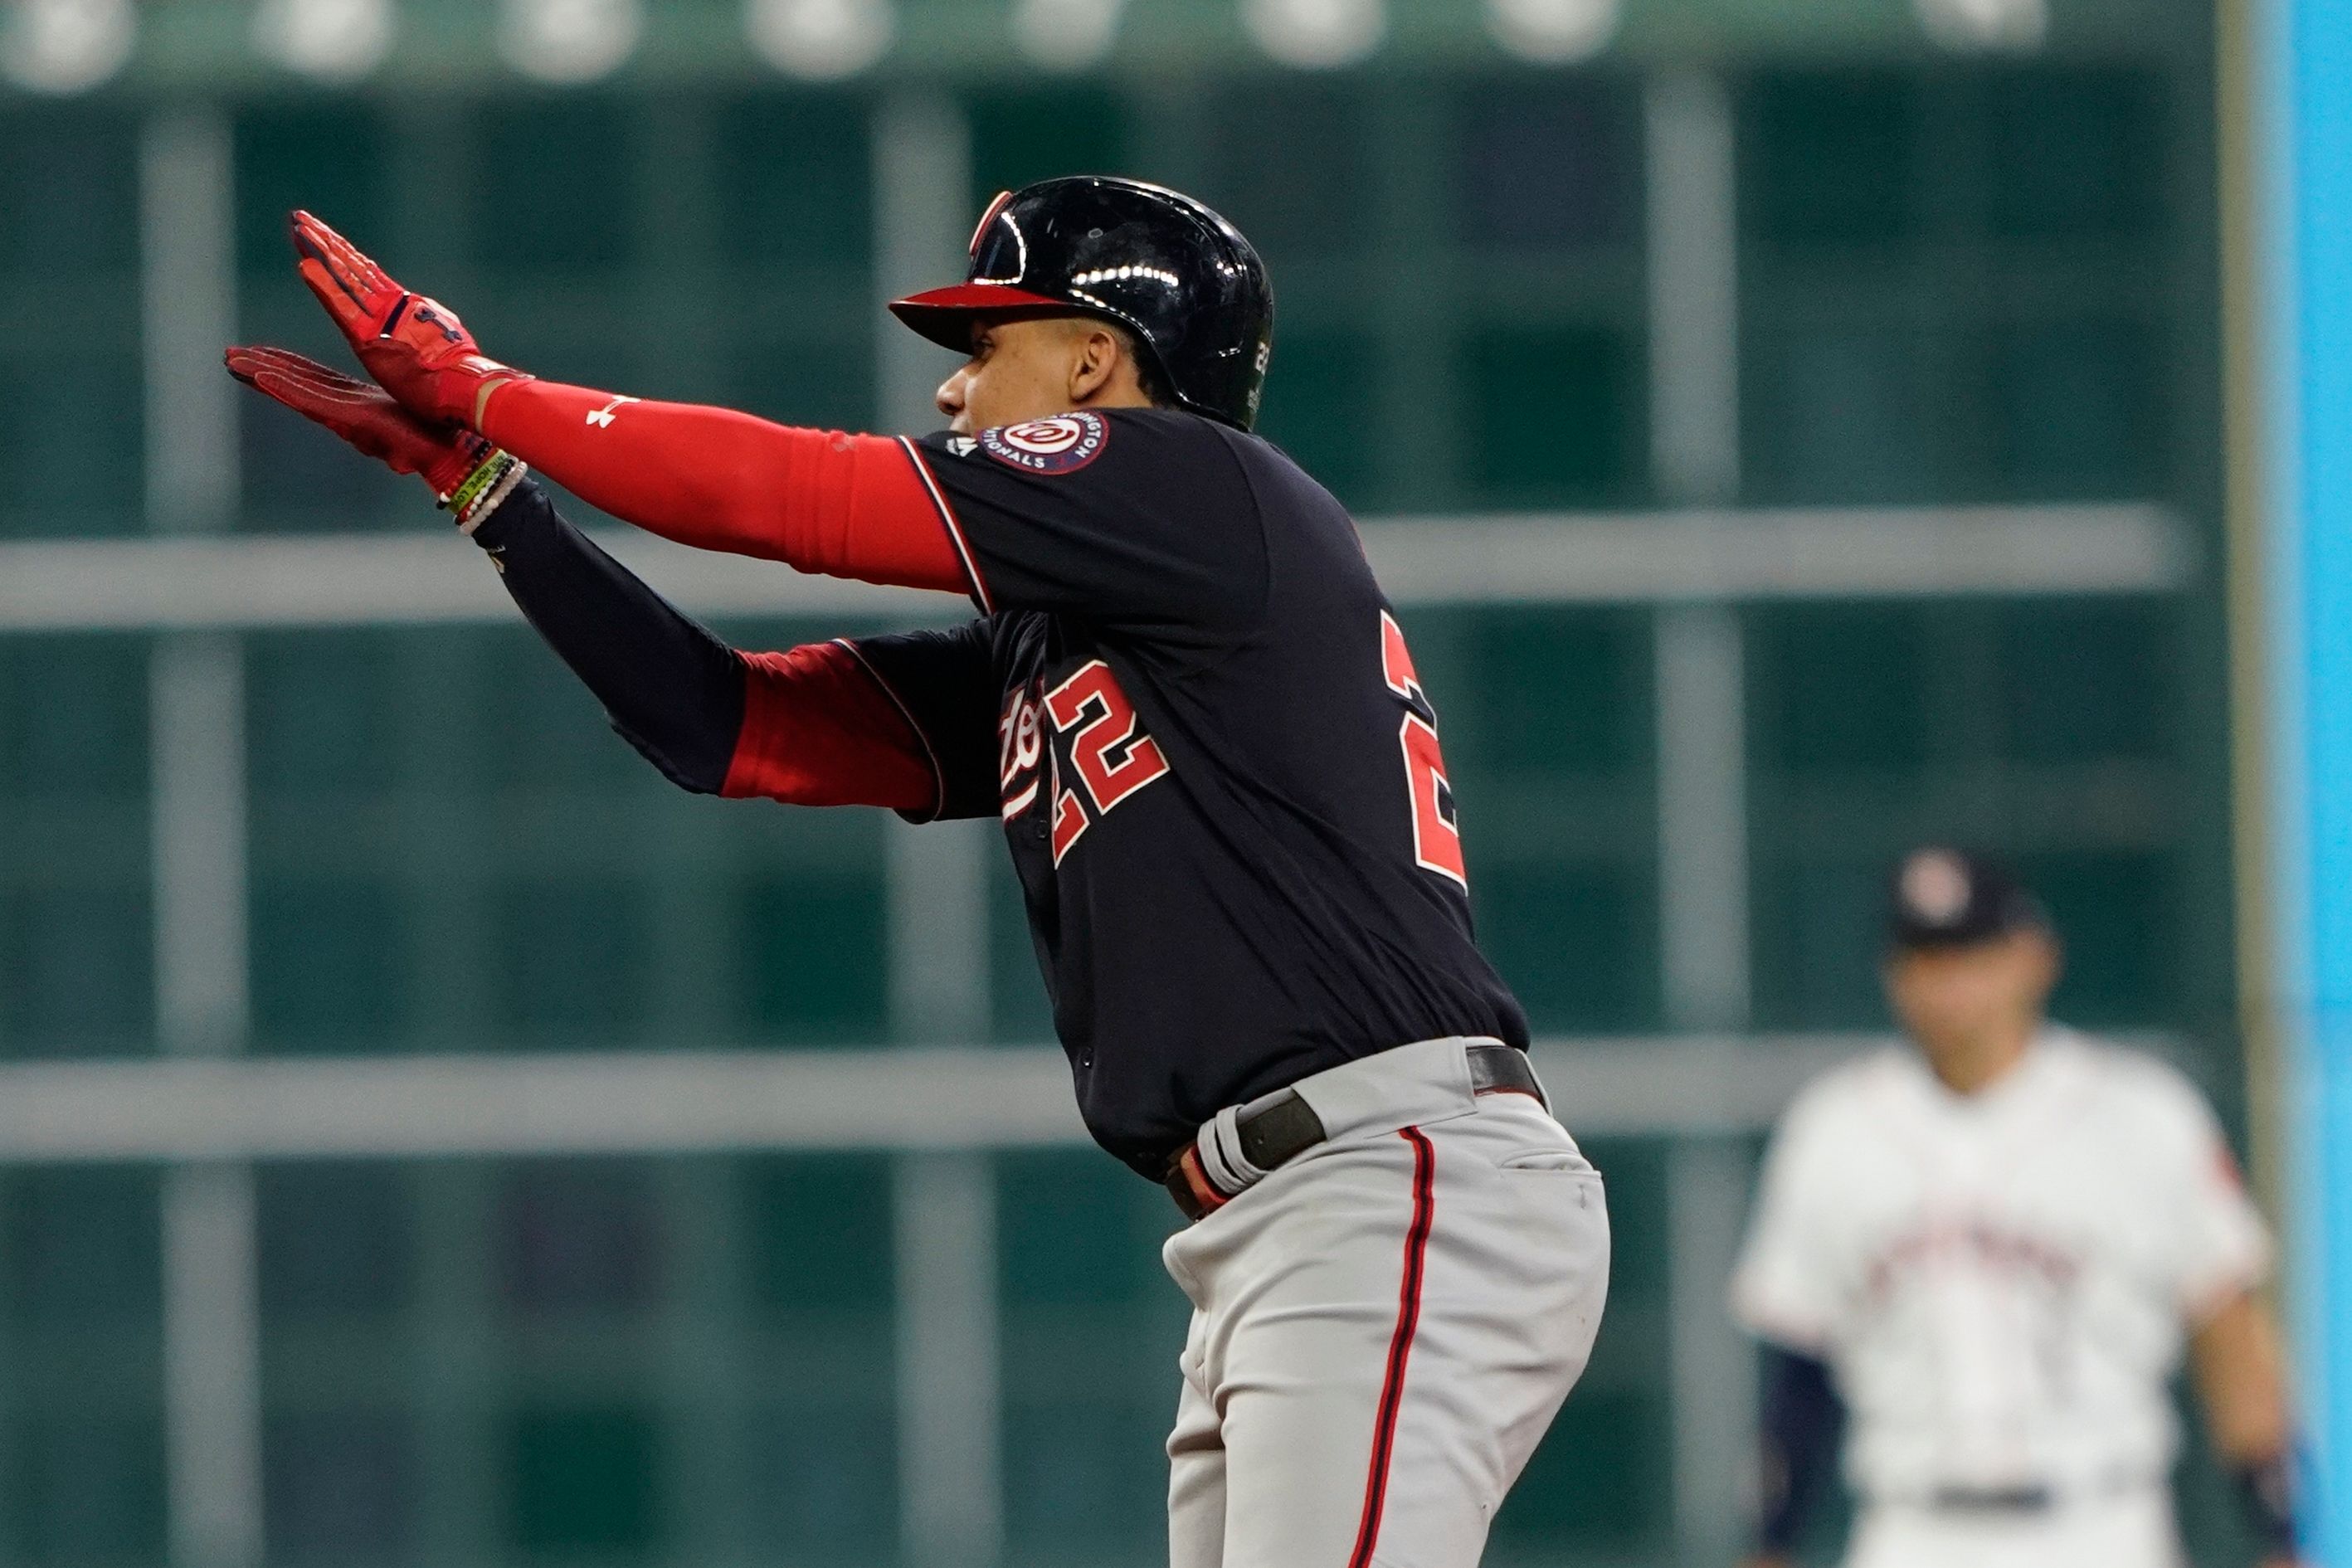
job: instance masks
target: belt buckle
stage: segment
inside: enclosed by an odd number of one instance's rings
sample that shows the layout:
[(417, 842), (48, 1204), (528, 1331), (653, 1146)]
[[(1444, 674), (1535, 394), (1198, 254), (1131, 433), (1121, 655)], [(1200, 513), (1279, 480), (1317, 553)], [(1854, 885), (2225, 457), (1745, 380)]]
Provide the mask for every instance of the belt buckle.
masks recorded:
[(1216, 1190), (1201, 1167), (1197, 1147), (1188, 1142), (1171, 1161), (1161, 1183), (1188, 1220), (1196, 1222), (1231, 1201)]

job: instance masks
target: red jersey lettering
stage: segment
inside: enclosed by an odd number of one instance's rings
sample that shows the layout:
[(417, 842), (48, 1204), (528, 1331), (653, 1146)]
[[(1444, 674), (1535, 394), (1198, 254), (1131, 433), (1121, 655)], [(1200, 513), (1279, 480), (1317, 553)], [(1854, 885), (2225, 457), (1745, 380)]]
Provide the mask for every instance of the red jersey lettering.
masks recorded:
[(1404, 637), (1392, 614), (1381, 612), (1383, 675), (1389, 689), (1405, 701), (1407, 710), (1400, 727), (1400, 739), (1412, 803), (1415, 861), (1420, 867), (1445, 877), (1466, 889), (1466, 869), (1454, 798), (1435, 725), (1435, 713), (1421, 686)]
[(1089, 823), (1171, 771), (1160, 746), (1143, 732), (1132, 704), (1106, 663), (1094, 658), (1046, 695), (1045, 706), (1058, 733), (1066, 739), (1072, 769), (1091, 801), (1093, 811), (1086, 814), (1067, 784), (1057, 794), (1055, 827), (1055, 858), (1056, 864)]

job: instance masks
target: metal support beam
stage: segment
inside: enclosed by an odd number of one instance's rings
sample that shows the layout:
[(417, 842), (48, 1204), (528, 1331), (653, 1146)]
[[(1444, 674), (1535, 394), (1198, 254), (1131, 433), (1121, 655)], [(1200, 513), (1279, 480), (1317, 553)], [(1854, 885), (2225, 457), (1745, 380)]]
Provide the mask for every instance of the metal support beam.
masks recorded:
[(979, 1042), (989, 1035), (991, 1012), (988, 861), (997, 850), (995, 819), (910, 825), (893, 817), (887, 827), (887, 882), (889, 927), (889, 1015), (898, 1039)]
[[(1662, 496), (1685, 504), (1723, 505), (1736, 496), (1739, 477), (1738, 281), (1732, 118), (1722, 82), (1703, 71), (1668, 68), (1652, 77), (1645, 96), (1654, 482)], [(1661, 612), (1655, 626), (1655, 661), (1662, 989), (1667, 1019), (1681, 1028), (1738, 1029), (1747, 1022), (1748, 1004), (1744, 693), (1740, 628), (1731, 609), (1696, 599)]]
[(1740, 1140), (1720, 1136), (1683, 1138), (1668, 1154), (1669, 1351), (1676, 1562), (1688, 1564), (1729, 1564), (1738, 1557), (1743, 1530), (1743, 1497), (1748, 1490), (1757, 1395), (1753, 1349), (1729, 1321), (1724, 1290), (1737, 1261), (1748, 1205), (1749, 1158)]
[(1740, 629), (1735, 612), (1724, 607), (1678, 606), (1658, 612), (1654, 637), (1659, 893), (1664, 1007), (1670, 1025), (1688, 1031), (1744, 1027), (1749, 1015), (1749, 942), (1743, 658)]
[(141, 149), (141, 275), (148, 512), (152, 528), (166, 532), (215, 531), (226, 527), (236, 506), (239, 479), (236, 387), (221, 369), (220, 352), (236, 340), (233, 178), (229, 129), (217, 110), (161, 110), (145, 126)]
[(1002, 1552), (997, 1270), (994, 1184), (987, 1158), (971, 1153), (904, 1155), (897, 1163), (895, 1185), (901, 1536), (908, 1561), (919, 1568), (986, 1568)]
[(163, 1184), (162, 1221), (167, 1491), (172, 1562), (199, 1568), (251, 1568), (261, 1562), (264, 1531), (255, 1205), (251, 1165), (225, 1163), (173, 1168)]
[[(961, 278), (967, 259), (965, 244), (976, 216), (971, 209), (971, 158), (970, 126), (955, 99), (943, 92), (910, 87), (886, 96), (875, 112), (872, 150), (877, 294), (890, 299)], [(877, 429), (912, 434), (937, 429), (941, 423), (932, 406), (932, 392), (955, 363), (951, 355), (911, 331), (886, 312), (877, 311)]]
[[(235, 642), (209, 635), (159, 638), (152, 664), (151, 705), (157, 1026), (167, 1050), (199, 1051), (236, 1049), (246, 1026), (245, 813), (241, 667)], [(227, 127), (215, 113), (162, 112), (147, 126), (142, 148), (142, 291), (145, 353), (147, 510), (152, 533), (216, 535), (228, 526), (236, 501), (236, 429), (229, 380), (218, 369), (219, 349), (235, 337), (230, 152)]]
[[(1654, 657), (1661, 986), (1665, 1017), (1678, 1029), (1738, 1032), (1749, 1022), (1750, 998), (1744, 663), (1740, 619), (1728, 596), (1663, 605), (1654, 621)], [(1732, 111), (1723, 82), (1705, 70), (1669, 68), (1654, 74), (1645, 91), (1653, 481), (1662, 498), (1685, 505), (1727, 505), (1738, 495), (1740, 470), (1737, 210)], [(1727, 1319), (1721, 1288), (1734, 1263), (1745, 1207), (1745, 1159), (1738, 1143), (1723, 1137), (1683, 1137), (1669, 1158), (1669, 1317), (1676, 1560), (1688, 1563), (1728, 1563), (1737, 1554), (1740, 1526), (1739, 1477), (1753, 1403), (1748, 1348)]]
[(204, 1054), (240, 1050), (247, 1026), (247, 844), (243, 669), (238, 642), (225, 633), (172, 634), (157, 640), (151, 659), (151, 817), (157, 1030), (167, 1052)]
[(1732, 114), (1721, 79), (1699, 69), (1664, 69), (1652, 76), (1645, 91), (1651, 410), (1654, 475), (1661, 494), (1676, 501), (1724, 502), (1738, 493), (1739, 466), (1737, 206)]
[[(989, 1568), (1001, 1548), (994, 1171), (984, 1148), (899, 1155), (894, 1181), (898, 1329), (897, 1362), (901, 1536), (913, 1568)], [(888, 826), (889, 990), (894, 1033), (905, 1040), (980, 1041), (987, 1037), (990, 1013), (987, 867), (994, 820), (912, 826), (894, 819)], [(1067, 1098), (1057, 1083), (1052, 1100)]]
[[(247, 1026), (247, 836), (242, 655), (233, 637), (207, 630), (159, 637), (151, 659), (152, 859), (157, 1034), (167, 1054), (212, 1058), (241, 1050)], [(169, 1545), (175, 1568), (256, 1568), (265, 1554), (253, 1176), (243, 1163), (210, 1163), (166, 1170), (162, 1193), (163, 1361)], [(142, 143), (141, 201), (147, 502), (151, 531), (163, 535), (215, 535), (229, 527), (237, 499), (237, 429), (232, 387), (218, 367), (219, 350), (235, 337), (234, 211), (229, 129), (216, 111), (163, 110), (148, 122)]]
[[(967, 1149), (899, 1155), (893, 1187), (897, 1278), (897, 1373), (901, 1540), (914, 1568), (987, 1567), (1001, 1552), (999, 1377), (993, 1171), (986, 1150)], [(954, 822), (916, 826), (893, 819), (888, 829), (890, 1014), (894, 1034), (906, 1040), (984, 1040), (989, 1020), (987, 864), (991, 823)]]
[[(986, 1152), (975, 1150), (900, 1155), (896, 1166), (894, 1215), (898, 1272), (897, 1376), (902, 1544), (914, 1568), (988, 1568), (1002, 1550), (993, 1172)], [(887, 826), (890, 1019), (899, 1040), (985, 1040), (991, 1014), (987, 874), (993, 822), (908, 825), (893, 817)], [(946, 95), (908, 89), (885, 100), (876, 112), (873, 142), (877, 293), (892, 298), (961, 275), (970, 219), (970, 129), (957, 102)], [(881, 428), (913, 433), (939, 426), (931, 395), (953, 359), (885, 315), (877, 326), (876, 376)]]

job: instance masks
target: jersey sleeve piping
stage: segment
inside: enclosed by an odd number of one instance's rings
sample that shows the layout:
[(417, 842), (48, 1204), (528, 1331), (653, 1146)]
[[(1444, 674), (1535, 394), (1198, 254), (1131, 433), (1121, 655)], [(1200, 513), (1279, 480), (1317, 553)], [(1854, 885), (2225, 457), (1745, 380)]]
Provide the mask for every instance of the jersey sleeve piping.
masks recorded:
[(929, 815), (917, 820), (930, 821), (945, 807), (947, 797), (947, 778), (936, 749), (913, 711), (893, 686), (849, 638), (836, 638), (835, 643), (849, 653), (860, 668), (888, 700), (905, 720), (921, 745), (934, 779), (935, 791), (932, 810)]
[(974, 553), (946, 495), (912, 439), (904, 436), (896, 437), (937, 510), (961, 563), (974, 603), (983, 614), (993, 614), (995, 607)]

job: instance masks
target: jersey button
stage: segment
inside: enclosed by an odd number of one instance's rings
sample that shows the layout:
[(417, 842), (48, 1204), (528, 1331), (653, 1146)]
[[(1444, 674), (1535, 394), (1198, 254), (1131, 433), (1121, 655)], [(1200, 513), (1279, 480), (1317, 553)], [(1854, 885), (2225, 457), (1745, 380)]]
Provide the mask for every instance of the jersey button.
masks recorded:
[(1094, 1064), (1094, 1058), (1092, 1054), (1088, 1052), (1081, 1056), (1079, 1065), (1082, 1069), (1091, 1069)]

